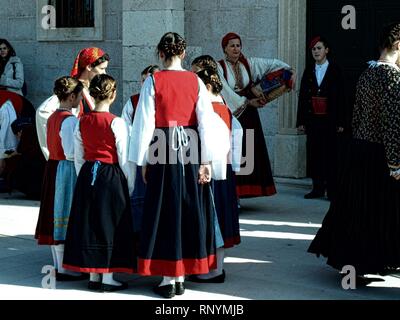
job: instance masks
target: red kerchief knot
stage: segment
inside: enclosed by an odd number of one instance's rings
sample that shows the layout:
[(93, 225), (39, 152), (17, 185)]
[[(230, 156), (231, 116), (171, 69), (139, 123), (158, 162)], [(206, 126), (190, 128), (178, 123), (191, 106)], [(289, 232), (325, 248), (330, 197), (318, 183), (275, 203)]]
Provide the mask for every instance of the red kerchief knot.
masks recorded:
[(241, 44), (242, 44), (242, 42), (240, 36), (237, 34), (232, 32), (227, 34), (222, 38), (221, 45), (222, 45), (222, 49), (226, 49), (225, 48), (228, 44), (230, 40), (237, 39), (239, 39)]
[(83, 71), (87, 66), (92, 64), (105, 55), (105, 53), (102, 49), (94, 47), (90, 47), (92, 48), (86, 48), (80, 51), (77, 56), (74, 63), (71, 73), (71, 77), (79, 78), (79, 77)]
[(312, 49), (321, 39), (321, 37), (319, 36), (317, 36), (313, 38), (310, 42), (309, 49)]

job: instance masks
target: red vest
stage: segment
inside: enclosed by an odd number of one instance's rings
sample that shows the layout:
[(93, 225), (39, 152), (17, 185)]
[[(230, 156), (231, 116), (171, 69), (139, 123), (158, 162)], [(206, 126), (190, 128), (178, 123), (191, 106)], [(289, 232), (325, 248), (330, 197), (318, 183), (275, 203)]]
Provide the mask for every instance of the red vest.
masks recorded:
[(24, 104), (24, 97), (21, 96), (13, 92), (12, 92), (5, 90), (0, 90), (0, 108), (7, 100), (11, 101), (17, 116), (18, 117), (19, 117), (22, 111)]
[[(155, 120), (157, 128), (164, 128), (174, 126), (193, 126), (197, 125), (196, 108), (198, 97), (199, 88), (197, 76), (193, 73), (188, 71), (161, 71), (156, 73), (152, 76), (155, 83), (155, 107), (156, 111)], [(174, 124), (170, 124), (171, 120)]]
[(232, 130), (232, 116), (230, 111), (226, 105), (222, 103), (218, 102), (212, 102), (214, 112), (218, 114), (226, 124), (230, 131)]
[(83, 98), (80, 103), (78, 118), (80, 118), (85, 114), (89, 113), (94, 110), (94, 106), (92, 101), (88, 101), (90, 100), (88, 98), (87, 100), (85, 94), (82, 93)]
[(137, 94), (130, 97), (133, 108), (133, 111), (131, 116), (132, 120), (132, 124), (133, 122), (137, 106), (139, 101), (140, 95), (141, 94)]
[(94, 111), (82, 116), (80, 120), (80, 130), (84, 148), (84, 158), (88, 161), (98, 161), (109, 164), (114, 164), (118, 163), (118, 158), (114, 134), (111, 128), (111, 123), (117, 116), (107, 112), (94, 112)]
[(71, 112), (63, 110), (58, 109), (50, 116), (47, 122), (47, 144), (49, 152), (49, 160), (66, 160), (65, 156), (61, 141), (60, 132), (63, 121), (68, 117), (73, 116)]

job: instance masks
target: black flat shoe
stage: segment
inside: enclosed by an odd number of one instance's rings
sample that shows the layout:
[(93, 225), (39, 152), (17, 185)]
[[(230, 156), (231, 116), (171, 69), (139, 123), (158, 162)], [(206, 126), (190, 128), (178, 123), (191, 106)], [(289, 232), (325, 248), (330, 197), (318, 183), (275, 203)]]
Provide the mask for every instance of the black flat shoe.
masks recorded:
[(175, 287), (176, 285), (176, 295), (183, 295), (185, 291), (185, 289), (184, 282), (176, 282)]
[(222, 274), (212, 278), (206, 279), (199, 278), (197, 275), (190, 275), (188, 278), (189, 281), (199, 283), (224, 283), (226, 274), (224, 269)]
[(78, 276), (70, 275), (69, 274), (57, 273), (56, 276), (56, 280), (61, 282), (64, 281), (79, 281), (83, 280), (88, 279), (88, 275), (86, 274), (82, 274)]
[(106, 284), (102, 283), (101, 285), (101, 289), (100, 290), (104, 292), (114, 292), (124, 290), (128, 288), (128, 284), (125, 282), (121, 282), (121, 285), (114, 285)]
[(176, 293), (176, 286), (174, 283), (173, 285), (157, 286), (153, 288), (154, 293), (155, 293), (165, 298), (167, 298), (169, 299), (174, 297)]
[(99, 281), (97, 282), (93, 281), (89, 281), (88, 284), (88, 289), (90, 290), (99, 291), (101, 288), (101, 284), (103, 284)]

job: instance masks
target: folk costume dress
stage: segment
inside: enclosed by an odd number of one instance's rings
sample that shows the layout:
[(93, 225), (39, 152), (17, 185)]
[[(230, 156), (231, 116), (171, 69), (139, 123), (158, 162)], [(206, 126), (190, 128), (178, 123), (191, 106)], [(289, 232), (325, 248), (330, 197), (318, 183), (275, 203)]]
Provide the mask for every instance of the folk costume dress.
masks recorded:
[(77, 121), (76, 117), (68, 110), (57, 109), (49, 118), (47, 129), (47, 144), (49, 148), (49, 159), (46, 164), (43, 184), (41, 196), (41, 202), (38, 220), (35, 235), (39, 245), (55, 245), (64, 243), (72, 201), (72, 197), (76, 181), (76, 174), (74, 168), (74, 151), (73, 134)]
[(134, 178), (134, 172), (127, 161), (128, 130), (124, 120), (108, 112), (98, 112), (94, 111), (82, 116), (75, 132), (75, 165), (78, 178), (74, 194), (67, 234), (64, 257), (64, 268), (73, 271), (100, 273), (122, 272), (133, 273), (136, 268), (136, 257), (129, 195), (133, 188)]
[[(320, 65), (315, 64), (305, 69), (301, 83), (299, 98), (297, 120), (297, 126), (305, 126), (307, 137), (307, 168), (308, 176), (312, 178), (313, 182), (313, 191), (320, 194), (324, 194), (326, 189), (329, 198), (333, 197), (336, 187), (338, 151), (339, 138), (337, 132), (338, 127), (345, 127), (345, 108), (344, 81), (341, 70), (338, 65), (327, 60), (324, 64)], [(318, 105), (318, 101), (323, 103)]]
[(379, 63), (367, 70), (361, 75), (358, 83), (353, 118), (353, 138), (346, 153), (343, 165), (339, 172), (339, 183), (336, 196), (331, 205), (322, 225), (307, 251), (318, 256), (322, 255), (328, 258), (326, 263), (340, 271), (345, 264), (354, 266), (358, 275), (379, 273), (388, 268), (400, 267), (400, 183), (390, 176), (389, 166), (395, 169), (400, 167), (400, 69), (394, 64)]
[(228, 157), (226, 167), (226, 180), (219, 180), (213, 179), (212, 187), (214, 199), (219, 225), (222, 235), (224, 244), (224, 248), (230, 248), (240, 243), (239, 213), (236, 186), (236, 181), (235, 172), (239, 172), (240, 166), (243, 131), (239, 122), (232, 114), (228, 107), (220, 97), (216, 97), (212, 103), (215, 114), (218, 114), (225, 123), (230, 132), (231, 148)]
[(180, 69), (160, 71), (147, 78), (142, 88), (130, 139), (129, 160), (140, 166), (147, 165), (147, 181), (140, 241), (140, 250), (138, 264), (138, 273), (144, 275), (157, 275), (177, 277), (187, 274), (205, 274), (216, 267), (216, 241), (214, 219), (215, 212), (212, 202), (210, 184), (202, 185), (198, 184), (198, 173), (200, 162), (205, 163), (211, 161), (217, 164), (213, 172), (220, 180), (225, 178), (225, 169), (220, 164), (225, 161), (229, 151), (229, 133), (224, 123), (214, 112), (204, 84), (194, 73)]
[[(244, 131), (243, 145), (242, 150), (244, 157), (250, 157), (254, 159), (254, 169), (251, 174), (247, 175), (241, 174), (237, 175), (237, 193), (240, 198), (247, 198), (269, 196), (276, 194), (275, 184), (272, 175), (271, 167), (261, 122), (257, 108), (248, 106), (238, 119), (242, 126)], [(246, 58), (242, 55), (238, 62), (236, 67), (225, 59), (219, 61), (218, 66), (218, 72), (223, 84), (223, 88), (221, 94), (226, 101), (232, 112), (234, 112), (246, 103), (247, 99), (255, 98), (249, 90), (253, 83), (260, 79), (265, 73), (277, 70), (283, 68), (291, 68), (285, 63), (276, 59)], [(254, 129), (254, 155), (245, 154), (246, 150), (246, 129)]]
[[(131, 195), (131, 202), (133, 218), (134, 231), (139, 233), (143, 214), (144, 195), (145, 197), (146, 186), (143, 180), (142, 173), (142, 166), (136, 166), (136, 174), (134, 191)], [(139, 100), (140, 94), (135, 94), (130, 97), (123, 108), (121, 117), (124, 119), (129, 128), (130, 134), (136, 110)]]

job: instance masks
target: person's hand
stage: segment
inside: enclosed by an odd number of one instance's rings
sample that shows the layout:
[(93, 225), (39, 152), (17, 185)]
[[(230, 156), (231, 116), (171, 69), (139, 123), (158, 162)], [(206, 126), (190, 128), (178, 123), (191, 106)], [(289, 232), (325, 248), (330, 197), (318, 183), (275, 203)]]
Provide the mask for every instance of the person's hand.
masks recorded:
[(201, 164), (199, 168), (198, 177), (198, 183), (202, 185), (209, 183), (211, 180), (211, 165), (209, 164)]
[(399, 181), (400, 179), (400, 168), (396, 170), (392, 169), (390, 175), (390, 176)]
[(306, 130), (306, 127), (303, 125), (302, 125), (298, 127), (298, 131), (302, 132), (303, 134)]
[(344, 128), (342, 127), (338, 127), (337, 129), (337, 133), (343, 133), (344, 132)]
[(263, 107), (267, 102), (265, 98), (253, 98), (255, 99), (251, 99), (248, 101), (248, 105), (253, 107), (258, 108)]
[(147, 166), (142, 166), (142, 177), (145, 184), (147, 184), (147, 178), (146, 180), (147, 170)]

